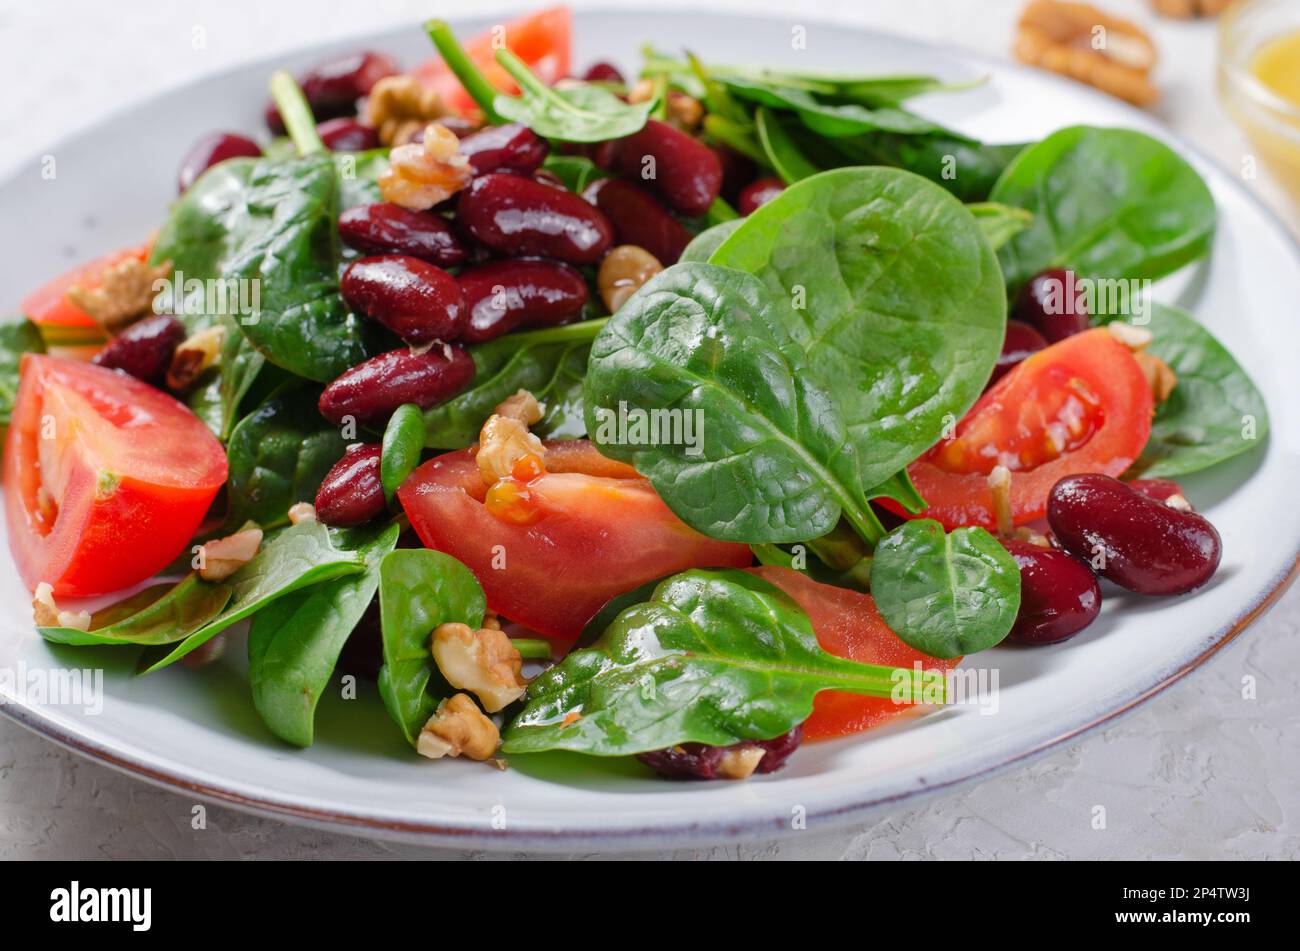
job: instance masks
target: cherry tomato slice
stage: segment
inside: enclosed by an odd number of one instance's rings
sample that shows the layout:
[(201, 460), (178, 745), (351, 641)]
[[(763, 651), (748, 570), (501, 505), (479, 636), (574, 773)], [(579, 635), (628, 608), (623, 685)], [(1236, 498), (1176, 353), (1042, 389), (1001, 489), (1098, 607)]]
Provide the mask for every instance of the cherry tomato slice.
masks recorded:
[[(1149, 437), (1154, 403), (1151, 389), (1133, 354), (1104, 328), (1097, 328), (1065, 339), (1027, 357), (986, 392), (958, 424), (953, 438), (940, 442), (907, 469), (928, 507), (919, 517), (934, 518), (949, 528), (968, 525), (995, 527), (995, 516), (986, 476), (999, 463), (1012, 470), (1011, 499), (1013, 521), (1019, 524), (1044, 516), (1049, 489), (1064, 476), (1081, 473), (1121, 474), (1139, 456)], [(893, 512), (904, 514), (894, 503), (882, 500)]]
[(4, 447), (3, 482), (10, 544), (23, 581), (33, 589), (42, 581), (52, 584), (55, 595), (88, 596), (110, 592), (142, 581), (161, 570), (181, 553), (199, 525), (227, 475), (225, 451), (202, 422), (172, 397), (127, 375), (91, 365), (27, 353), (23, 359), (14, 412)]
[(710, 540), (681, 522), (634, 469), (601, 456), (587, 440), (548, 442), (544, 474), (525, 481), (503, 480), (494, 487), (491, 500), (476, 463), (474, 448), (445, 454), (421, 465), (398, 490), (399, 501), (424, 544), (458, 558), (474, 572), (483, 586), (491, 609), (554, 640), (565, 648), (577, 638), (586, 622), (611, 598), (662, 576), (695, 567), (745, 567), (753, 562), (748, 546)]

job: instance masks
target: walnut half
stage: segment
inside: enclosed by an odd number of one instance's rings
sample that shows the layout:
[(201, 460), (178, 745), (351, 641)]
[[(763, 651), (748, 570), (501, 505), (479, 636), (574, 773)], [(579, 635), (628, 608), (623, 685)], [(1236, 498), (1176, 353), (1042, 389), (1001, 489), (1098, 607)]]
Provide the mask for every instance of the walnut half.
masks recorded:
[(1034, 0), (1023, 10), (1014, 47), (1015, 56), (1024, 63), (1057, 72), (1139, 106), (1149, 105), (1158, 98), (1159, 92), (1149, 77), (1157, 58), (1154, 44), (1142, 29), (1133, 22), (1108, 15), (1090, 4), (1044, 0)]
[(496, 725), (482, 713), (467, 694), (459, 693), (440, 703), (434, 715), (425, 723), (417, 742), (417, 753), (431, 759), (465, 756), (474, 760), (488, 760), (495, 752), (500, 739)]
[(527, 684), (521, 677), (522, 659), (518, 651), (499, 627), (486, 626), (476, 631), (462, 623), (445, 623), (436, 628), (431, 639), (431, 653), (439, 669), (453, 687), (474, 693), (488, 713), (497, 712), (524, 694)]

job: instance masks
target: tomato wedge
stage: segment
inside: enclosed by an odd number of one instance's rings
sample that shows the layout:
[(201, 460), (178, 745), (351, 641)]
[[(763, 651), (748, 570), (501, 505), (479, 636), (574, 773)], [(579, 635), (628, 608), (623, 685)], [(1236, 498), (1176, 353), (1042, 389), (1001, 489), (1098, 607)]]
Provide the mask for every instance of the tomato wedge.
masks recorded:
[[(809, 616), (820, 646), (831, 654), (863, 663), (889, 665), (910, 669), (919, 662), (924, 670), (951, 670), (962, 658), (939, 659), (928, 656), (908, 646), (895, 635), (879, 614), (870, 595), (819, 583), (799, 572), (787, 568), (765, 566), (751, 569), (752, 573), (777, 586), (797, 602)], [(917, 706), (895, 704), (891, 699), (867, 697), (835, 691), (823, 691), (815, 698), (813, 712), (804, 725), (807, 739), (827, 739), (862, 732), (895, 717), (917, 712)]]
[[(1099, 327), (1070, 337), (1029, 356), (989, 389), (958, 424), (953, 438), (939, 443), (907, 469), (928, 507), (919, 517), (935, 518), (949, 528), (972, 525), (994, 528), (995, 516), (986, 477), (998, 463), (1010, 468), (1012, 516), (1017, 525), (1044, 516), (1049, 489), (1064, 476), (1082, 473), (1121, 474), (1139, 456), (1149, 437), (1154, 404), (1151, 388), (1133, 354), (1108, 331)], [(900, 515), (905, 512), (885, 499), (883, 504)]]
[(23, 314), (38, 324), (72, 327), (86, 327), (98, 329), (98, 325), (90, 315), (67, 299), (67, 292), (77, 284), (88, 289), (98, 286), (106, 270), (131, 256), (145, 262), (151, 253), (152, 240), (139, 246), (117, 250), (75, 267), (49, 282), (26, 297), (19, 305)]
[(3, 480), (10, 545), (24, 582), (33, 589), (42, 581), (50, 583), (58, 596), (92, 596), (126, 587), (156, 574), (183, 551), (228, 475), (225, 452), (204, 424), (183, 405), (162, 392), (124, 374), (94, 366), (29, 353), (23, 357), (19, 387), (4, 449)]
[[(468, 55), (492, 84), (504, 93), (517, 94), (518, 85), (494, 59), (502, 37), (506, 47), (522, 59), (543, 82), (550, 84), (569, 75), (571, 59), (571, 10), (564, 6), (556, 6), (508, 22), (479, 35), (462, 44)], [(458, 114), (465, 115), (478, 111), (477, 104), (441, 58), (433, 58), (416, 67), (414, 73), (420, 81), (437, 92), (446, 106)]]
[(474, 448), (449, 453), (426, 462), (407, 479), (397, 493), (402, 506), (423, 544), (456, 557), (473, 571), (483, 586), (491, 609), (567, 647), (577, 638), (586, 622), (611, 598), (666, 575), (694, 567), (746, 567), (753, 562), (748, 546), (711, 540), (682, 523), (634, 469), (601, 456), (588, 440), (546, 442), (545, 473), (526, 482), (528, 505), (536, 509), (536, 518), (525, 524), (499, 517), (484, 504), (488, 490), (477, 467)]

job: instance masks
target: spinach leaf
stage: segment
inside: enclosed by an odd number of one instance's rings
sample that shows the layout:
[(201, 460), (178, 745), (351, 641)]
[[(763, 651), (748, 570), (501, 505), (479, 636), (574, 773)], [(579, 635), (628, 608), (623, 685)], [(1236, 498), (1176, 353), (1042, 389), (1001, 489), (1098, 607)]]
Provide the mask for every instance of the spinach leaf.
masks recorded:
[(836, 102), (820, 99), (809, 90), (738, 77), (727, 77), (721, 80), (732, 95), (771, 109), (792, 110), (810, 130), (820, 135), (834, 138), (879, 131), (907, 134), (943, 133), (961, 138), (942, 127), (895, 105), (870, 106), (860, 102)]
[(358, 554), (336, 548), (325, 525), (313, 520), (300, 523), (279, 533), (250, 561), (229, 578), (226, 583), (232, 591), (229, 603), (219, 615), (184, 638), (179, 645), (143, 672), (150, 673), (169, 665), (205, 643), (232, 625), (248, 617), (279, 598), (305, 587), (344, 575), (354, 574), (363, 570), (364, 563)]
[(287, 524), (289, 507), (300, 501), (312, 501), (324, 477), (345, 451), (346, 444), (337, 428), (325, 422), (316, 410), (319, 388), (305, 387), (274, 396), (240, 422), (231, 436), (228, 448), (229, 474), (227, 526), (238, 527), (250, 518), (265, 529)]
[(312, 745), (315, 709), (332, 676), (344, 644), (375, 595), (378, 586), (380, 561), (396, 547), (401, 528), (395, 523), (380, 529), (358, 529), (344, 538), (344, 547), (355, 550), (365, 563), (362, 572), (323, 582), (273, 601), (255, 615), (249, 631), (249, 676), (254, 704), (266, 725), (279, 737), (302, 748)]
[(725, 239), (744, 223), (744, 218), (735, 218), (712, 226), (699, 233), (688, 243), (678, 261), (684, 262), (706, 262)]
[(656, 104), (655, 100), (632, 104), (599, 85), (572, 80), (562, 80), (553, 87), (546, 85), (513, 53), (506, 48), (496, 52), (496, 60), (517, 82), (521, 91), (521, 97), (497, 95), (493, 103), (496, 113), (506, 120), (522, 123), (541, 136), (575, 142), (597, 142), (628, 136), (642, 129)]
[(992, 202), (980, 202), (967, 205), (992, 249), (997, 250), (1032, 223), (1033, 215), (1025, 210)]
[(485, 595), (473, 573), (456, 559), (437, 551), (422, 549), (400, 549), (385, 556), (381, 562), (379, 591), (384, 662), (379, 677), (379, 689), (389, 714), (400, 727), (408, 741), (415, 745), (422, 727), (432, 714), (441, 698), (430, 691), (431, 679), (435, 687), (443, 681), (430, 652), (429, 639), (434, 629), (443, 623), (460, 622), (476, 629), (481, 626), (486, 609)]
[[(826, 533), (835, 525), (842, 513), (869, 539), (879, 536), (878, 526), (860, 490), (856, 449), (848, 440), (841, 409), (824, 389), (788, 330), (800, 323), (785, 301), (752, 275), (707, 264), (681, 262), (655, 276), (613, 315), (593, 343), (585, 390), (587, 431), (604, 454), (629, 463), (649, 479), (668, 506), (691, 527), (715, 539), (750, 542), (790, 542)], [(664, 412), (678, 414), (680, 431), (693, 420), (701, 439), (691, 442), (658, 439)], [(619, 422), (625, 417), (645, 420), (640, 437)]]
[(807, 719), (818, 691), (832, 689), (870, 696), (910, 699), (910, 672), (838, 658), (821, 650), (807, 615), (778, 588), (746, 572), (691, 570), (659, 583), (647, 602), (624, 609), (591, 648), (578, 650), (534, 680), (528, 690), (524, 709), (504, 733), (503, 752), (513, 754), (565, 749), (598, 756), (630, 755), (692, 742), (720, 745), (776, 737)]
[(840, 161), (823, 159), (823, 167), (836, 167), (844, 165), (882, 165), (907, 169), (941, 186), (966, 203), (986, 200), (998, 178), (1010, 163), (1025, 147), (1023, 143), (989, 145), (946, 134), (907, 135), (879, 132), (850, 137), (825, 140), (825, 144), (840, 155)]
[(386, 501), (390, 504), (397, 489), (407, 477), (419, 464), (425, 437), (425, 423), (419, 406), (415, 404), (404, 404), (396, 410), (386, 426), (382, 439), (380, 473)]
[(34, 323), (25, 318), (0, 324), (0, 426), (7, 426), (10, 421), (17, 393), (22, 355), (28, 352), (43, 353), (47, 350), (39, 330)]
[(800, 319), (795, 333), (818, 377), (827, 382), (845, 413), (848, 433), (857, 449), (863, 489), (887, 481), (941, 437), (946, 422), (961, 417), (983, 390), (1003, 342), (1006, 304), (1005, 291), (995, 256), (970, 212), (948, 192), (909, 172), (883, 168), (848, 168), (823, 173), (793, 185), (754, 212), (714, 253), (709, 262), (759, 275), (774, 297), (794, 304)]
[(1178, 380), (1169, 398), (1157, 407), (1149, 442), (1133, 468), (1145, 477), (1173, 477), (1207, 468), (1262, 444), (1268, 433), (1269, 419), (1264, 400), (1246, 372), (1220, 343), (1189, 314), (1176, 308), (1153, 304), (1148, 328), (1154, 336), (1147, 350), (1171, 366)]
[(205, 582), (194, 572), (175, 584), (155, 585), (92, 615), (90, 630), (55, 627), (37, 627), (38, 633), (48, 641), (72, 645), (159, 645), (179, 641), (210, 622), (222, 612), (233, 594), (230, 585)]
[(984, 650), (999, 643), (1010, 631), (1020, 606), (1020, 573), (1015, 561), (996, 539), (982, 528), (960, 528), (948, 533), (934, 520), (922, 519), (907, 522), (889, 534), (877, 545), (871, 572), (871, 593), (883, 618), (902, 641), (931, 657), (951, 658)]
[(608, 177), (608, 173), (601, 169), (585, 156), (556, 154), (552, 153), (543, 161), (542, 168), (558, 177), (566, 188), (572, 192), (580, 194), (594, 181)]
[(803, 154), (784, 128), (781, 119), (774, 113), (760, 106), (755, 115), (755, 125), (759, 141), (768, 163), (787, 185), (816, 175), (821, 169)]
[(1077, 126), (1063, 129), (1023, 151), (1003, 172), (990, 196), (993, 201), (1023, 208), (1035, 214), (1031, 226), (1013, 239), (998, 253), (1012, 294), (1033, 275), (1049, 267), (1065, 267), (1088, 279), (1159, 279), (1207, 253), (1214, 234), (1216, 214), (1212, 195), (1198, 173), (1166, 144), (1134, 130)]

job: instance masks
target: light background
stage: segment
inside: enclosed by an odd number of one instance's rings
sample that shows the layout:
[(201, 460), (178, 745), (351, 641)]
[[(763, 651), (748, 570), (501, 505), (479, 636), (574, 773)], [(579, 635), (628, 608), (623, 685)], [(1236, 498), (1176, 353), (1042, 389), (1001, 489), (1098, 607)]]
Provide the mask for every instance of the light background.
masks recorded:
[[(852, 827), (804, 832), (784, 840), (646, 854), (687, 858), (1295, 858), (1300, 855), (1300, 771), (1294, 749), (1300, 730), (1300, 585), (1210, 665), (1102, 732), (990, 779)], [(478, 16), (522, 5), (490, 2), (461, 6), (435, 0), (168, 2), (68, 0), (25, 4), (7, 2), (0, 10), (0, 174), (103, 114), (202, 75), (273, 53), (457, 12)], [(65, 752), (5, 719), (0, 719), (0, 859), (492, 857), (480, 853), (425, 849), (309, 830), (209, 805), (206, 830), (191, 829), (191, 802)], [(789, 15), (790, 10), (1006, 56), (1022, 0), (801, 0), (797, 4), (752, 0), (654, 0), (655, 6), (680, 19), (683, 45), (692, 42), (690, 7)], [(1166, 95), (1153, 111), (1231, 171), (1239, 170), (1247, 146), (1213, 97), (1214, 21), (1172, 22), (1149, 14), (1146, 0), (1098, 0), (1107, 11), (1136, 19), (1150, 30), (1162, 57), (1156, 76)], [(1248, 184), (1300, 234), (1300, 213), (1264, 175)], [(1256, 678), (1257, 699), (1242, 700), (1242, 679)], [(1095, 805), (1106, 809), (1106, 829), (1091, 828)], [(192, 50), (194, 27), (206, 30), (207, 49)], [(179, 155), (189, 142), (159, 143)], [(17, 299), (22, 291), (6, 287), (4, 299)], [(571, 2), (573, 7), (618, 5)]]

